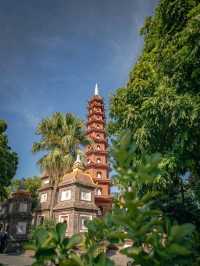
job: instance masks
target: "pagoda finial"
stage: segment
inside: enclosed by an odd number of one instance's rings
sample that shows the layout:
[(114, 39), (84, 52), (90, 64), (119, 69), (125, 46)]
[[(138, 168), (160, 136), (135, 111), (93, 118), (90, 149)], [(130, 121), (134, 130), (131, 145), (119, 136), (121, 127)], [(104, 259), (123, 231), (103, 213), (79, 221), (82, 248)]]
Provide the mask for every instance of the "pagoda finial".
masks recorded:
[(94, 92), (95, 96), (97, 96), (99, 95), (99, 90), (98, 85), (96, 82), (95, 89), (95, 94)]
[(81, 161), (80, 154), (77, 154), (77, 157), (75, 163), (81, 163)]
[(83, 163), (82, 163), (80, 154), (78, 152), (76, 160), (73, 165), (73, 170), (79, 170), (77, 169), (83, 170), (84, 166), (83, 168)]

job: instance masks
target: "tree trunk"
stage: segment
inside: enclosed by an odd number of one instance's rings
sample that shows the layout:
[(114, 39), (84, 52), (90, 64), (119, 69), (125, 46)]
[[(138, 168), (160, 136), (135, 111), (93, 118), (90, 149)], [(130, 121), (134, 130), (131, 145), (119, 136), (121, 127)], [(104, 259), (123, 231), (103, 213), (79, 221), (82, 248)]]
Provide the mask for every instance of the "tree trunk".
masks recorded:
[(50, 219), (53, 219), (54, 218), (53, 214), (53, 210), (56, 199), (56, 194), (58, 185), (57, 181), (55, 181), (53, 187), (52, 194), (51, 194), (50, 209)]

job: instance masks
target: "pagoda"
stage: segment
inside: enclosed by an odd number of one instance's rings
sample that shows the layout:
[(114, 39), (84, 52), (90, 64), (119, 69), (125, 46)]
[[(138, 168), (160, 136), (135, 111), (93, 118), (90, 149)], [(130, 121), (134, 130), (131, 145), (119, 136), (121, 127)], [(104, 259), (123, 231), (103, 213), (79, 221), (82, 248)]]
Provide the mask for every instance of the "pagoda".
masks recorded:
[(104, 103), (103, 99), (99, 94), (98, 86), (96, 83), (95, 89), (95, 93), (91, 98), (88, 103), (88, 108), (87, 131), (87, 136), (92, 140), (92, 144), (88, 145), (85, 152), (86, 157), (87, 161), (86, 166), (87, 171), (90, 175), (97, 186), (95, 196), (95, 202), (98, 208), (98, 212), (99, 216), (104, 216), (106, 212), (110, 210), (112, 206), (112, 198), (110, 194), (109, 164), (108, 163), (108, 153), (107, 149), (108, 145), (108, 142), (105, 129), (106, 122), (105, 117)]

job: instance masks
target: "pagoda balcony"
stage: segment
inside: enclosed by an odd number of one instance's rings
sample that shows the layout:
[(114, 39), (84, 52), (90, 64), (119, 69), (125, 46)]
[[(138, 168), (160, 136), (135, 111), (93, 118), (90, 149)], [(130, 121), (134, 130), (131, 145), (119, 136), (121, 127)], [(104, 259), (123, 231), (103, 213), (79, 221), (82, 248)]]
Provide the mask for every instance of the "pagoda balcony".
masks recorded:
[(89, 125), (93, 123), (98, 123), (99, 124), (100, 123), (104, 125), (105, 124), (105, 120), (99, 119), (95, 119), (97, 118), (94, 119), (90, 119), (92, 120), (88, 121), (86, 125), (88, 126)]
[(111, 183), (110, 179), (106, 178), (107, 179), (103, 178), (105, 179), (99, 178), (93, 178), (94, 182), (98, 184), (110, 184)]
[(89, 100), (89, 104), (94, 102), (98, 102), (103, 103), (103, 98), (101, 96), (97, 96), (95, 95)]
[(109, 167), (107, 164), (100, 163), (96, 163), (90, 162), (90, 163), (86, 165), (87, 170), (88, 169), (92, 168), (99, 169), (107, 169), (108, 171)]
[(97, 108), (101, 108), (102, 110), (103, 111), (104, 111), (104, 107), (103, 104), (96, 102), (92, 103), (93, 104), (90, 103), (88, 104), (87, 109), (90, 110), (96, 107)]
[(108, 153), (108, 151), (104, 150), (94, 150), (93, 149), (86, 151), (86, 153), (84, 154), (89, 155), (93, 154), (98, 155), (107, 155)]
[(105, 117), (105, 116), (104, 112), (100, 111), (98, 111), (92, 110), (92, 113), (89, 113), (87, 117), (89, 118), (90, 117), (93, 115), (99, 115), (103, 117), (104, 119)]
[(105, 129), (103, 129), (95, 127), (90, 127), (92, 128), (87, 129), (87, 134), (92, 133), (90, 132), (104, 133), (105, 135)]
[(107, 139), (100, 138), (100, 139), (94, 137), (89, 136), (93, 141), (93, 142), (98, 143), (102, 144), (101, 143), (106, 145), (107, 148), (108, 144)]
[(105, 122), (105, 117), (100, 117), (99, 119), (95, 117), (94, 118), (92, 114), (90, 117), (89, 115), (88, 122), (91, 121), (95, 122), (94, 121), (97, 123), (100, 121), (101, 121)]

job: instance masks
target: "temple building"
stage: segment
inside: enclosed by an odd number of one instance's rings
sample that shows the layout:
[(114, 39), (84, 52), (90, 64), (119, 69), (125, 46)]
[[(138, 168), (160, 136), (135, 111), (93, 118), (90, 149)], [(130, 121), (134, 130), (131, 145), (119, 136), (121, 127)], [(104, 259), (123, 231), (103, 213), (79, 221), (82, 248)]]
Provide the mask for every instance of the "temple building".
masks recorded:
[(32, 216), (32, 202), (30, 193), (25, 190), (24, 185), (22, 180), (21, 183), (17, 191), (13, 192), (9, 198), (0, 204), (0, 231), (5, 232), (10, 236), (7, 242), (6, 249), (5, 251), (10, 252), (16, 252), (22, 248), (23, 242), (27, 240), (29, 232), (31, 226)]
[(99, 215), (103, 215), (111, 209), (112, 203), (112, 198), (110, 194), (110, 183), (109, 174), (108, 151), (107, 152), (108, 143), (105, 128), (106, 123), (105, 118), (105, 114), (103, 98), (99, 94), (98, 84), (96, 84), (94, 96), (89, 100), (88, 107), (87, 133), (87, 135), (93, 140), (93, 144), (88, 146), (85, 153), (87, 158), (87, 164), (86, 168), (94, 181), (97, 185), (95, 197), (95, 202), (98, 207), (99, 211)]
[[(52, 217), (58, 222), (64, 222), (68, 224), (66, 234), (70, 236), (76, 233), (83, 232), (87, 230), (85, 226), (85, 220), (91, 220), (97, 216), (102, 216), (111, 209), (112, 203), (112, 198), (110, 194), (110, 189), (109, 170), (107, 149), (108, 145), (105, 129), (105, 115), (103, 98), (99, 94), (97, 85), (96, 84), (94, 96), (90, 99), (88, 104), (87, 135), (92, 140), (92, 144), (87, 146), (85, 150), (86, 163), (81, 162), (79, 154), (74, 164), (72, 172), (65, 174), (64, 176), (58, 185), (56, 193), (54, 190), (48, 176), (41, 177), (42, 181), (41, 187), (39, 190), (40, 203), (35, 213), (35, 223), (38, 224), (42, 223), (44, 219)], [(55, 202), (53, 202), (53, 211), (51, 207), (53, 198), (55, 198)]]

